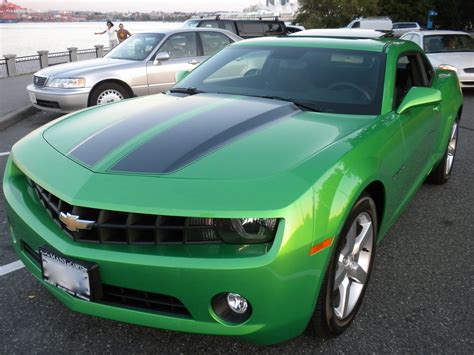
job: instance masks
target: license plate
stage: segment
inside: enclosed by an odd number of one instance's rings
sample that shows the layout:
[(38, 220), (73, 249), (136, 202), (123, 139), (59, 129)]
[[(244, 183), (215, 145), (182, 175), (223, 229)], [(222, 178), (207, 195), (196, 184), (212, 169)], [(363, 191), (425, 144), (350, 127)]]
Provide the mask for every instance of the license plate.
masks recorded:
[(29, 92), (29, 97), (31, 102), (35, 104), (37, 103), (35, 94), (31, 92)]
[(98, 269), (97, 265), (86, 262), (72, 260), (46, 248), (40, 248), (39, 250), (41, 257), (42, 270), (43, 280), (48, 283), (78, 298), (89, 301), (94, 299), (99, 291), (100, 285), (98, 281)]

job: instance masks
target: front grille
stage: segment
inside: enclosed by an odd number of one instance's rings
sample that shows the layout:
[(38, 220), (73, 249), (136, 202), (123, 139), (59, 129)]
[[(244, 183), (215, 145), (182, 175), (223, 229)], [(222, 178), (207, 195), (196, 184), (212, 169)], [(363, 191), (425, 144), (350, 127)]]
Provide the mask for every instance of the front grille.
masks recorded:
[[(102, 290), (102, 297), (95, 302), (128, 308), (134, 308), (151, 312), (164, 313), (184, 317), (191, 318), (190, 313), (181, 301), (175, 297), (149, 292), (114, 286), (105, 284), (101, 284)], [(23, 240), (21, 244), (24, 252), (39, 266), (41, 266), (41, 258), (39, 252), (35, 250), (25, 242)]]
[(190, 313), (181, 301), (174, 297), (153, 293), (103, 284), (103, 297), (99, 302), (104, 303), (121, 305), (122, 306), (147, 310), (160, 313), (168, 313), (174, 315), (179, 315), (185, 317), (191, 317)]
[[(53, 195), (29, 179), (30, 184), (48, 213), (66, 234), (76, 241), (81, 242), (112, 244), (152, 244), (156, 245), (173, 244), (189, 244), (222, 243), (212, 223), (212, 219), (204, 218), (189, 218), (121, 212), (73, 206)], [(93, 221), (89, 230), (70, 231), (59, 218), (61, 212), (77, 216), (86, 221)]]
[(39, 87), (44, 87), (46, 83), (47, 79), (47, 77), (39, 76), (34, 75), (33, 80), (34, 86)]
[(463, 70), (467, 73), (474, 73), (474, 67), (472, 68), (466, 68)]
[(465, 86), (474, 86), (474, 81), (462, 81), (461, 84)]
[(48, 108), (59, 109), (60, 109), (60, 106), (58, 102), (54, 101), (50, 101), (38, 99), (37, 98), (36, 103), (39, 107), (40, 106)]

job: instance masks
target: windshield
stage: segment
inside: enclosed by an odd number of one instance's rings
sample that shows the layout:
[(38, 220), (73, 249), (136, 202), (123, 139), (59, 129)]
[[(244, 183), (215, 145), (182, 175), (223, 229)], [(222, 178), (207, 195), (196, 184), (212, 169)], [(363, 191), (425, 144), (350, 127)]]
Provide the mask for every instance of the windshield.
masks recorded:
[(148, 57), (148, 56), (162, 39), (164, 38), (165, 34), (153, 33), (140, 33), (134, 35), (119, 45), (111, 51), (105, 56), (108, 58), (130, 60), (138, 61), (143, 60)]
[(455, 52), (470, 52), (474, 51), (474, 40), (471, 36), (467, 35), (430, 35), (424, 37), (423, 41), (425, 53), (430, 53)]
[(205, 92), (262, 97), (278, 98), (300, 103), (317, 111), (351, 114), (378, 114), (380, 110), (383, 81), (385, 55), (377, 52), (314, 48), (255, 46), (231, 46), (223, 50), (197, 68), (175, 86), (174, 92), (195, 93)]

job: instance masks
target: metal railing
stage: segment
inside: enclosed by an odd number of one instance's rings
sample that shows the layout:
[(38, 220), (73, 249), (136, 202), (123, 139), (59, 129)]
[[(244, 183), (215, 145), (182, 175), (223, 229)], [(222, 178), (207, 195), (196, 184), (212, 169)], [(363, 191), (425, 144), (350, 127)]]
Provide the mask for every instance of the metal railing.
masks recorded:
[(0, 78), (10, 77), (12, 76), (33, 73), (43, 68), (50, 66), (71, 62), (99, 58), (103, 57), (109, 50), (102, 45), (96, 45), (95, 48), (79, 50), (74, 47), (68, 48), (67, 51), (49, 53), (49, 51), (38, 51), (38, 55), (22, 56), (18, 57), (15, 55), (4, 55), (4, 58), (0, 58)]

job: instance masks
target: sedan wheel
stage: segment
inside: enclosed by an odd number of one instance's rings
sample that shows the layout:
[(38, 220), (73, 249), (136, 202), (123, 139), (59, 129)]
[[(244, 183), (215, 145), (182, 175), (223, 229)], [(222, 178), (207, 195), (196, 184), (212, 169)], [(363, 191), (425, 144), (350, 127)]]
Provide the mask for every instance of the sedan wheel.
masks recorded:
[(102, 105), (120, 101), (126, 99), (130, 97), (129, 93), (125, 87), (117, 83), (113, 82), (104, 82), (104, 83), (97, 85), (91, 93), (89, 99), (88, 105), (91, 106)]
[(123, 95), (118, 91), (113, 89), (108, 89), (100, 93), (96, 103), (98, 105), (110, 103), (120, 101), (124, 99)]

